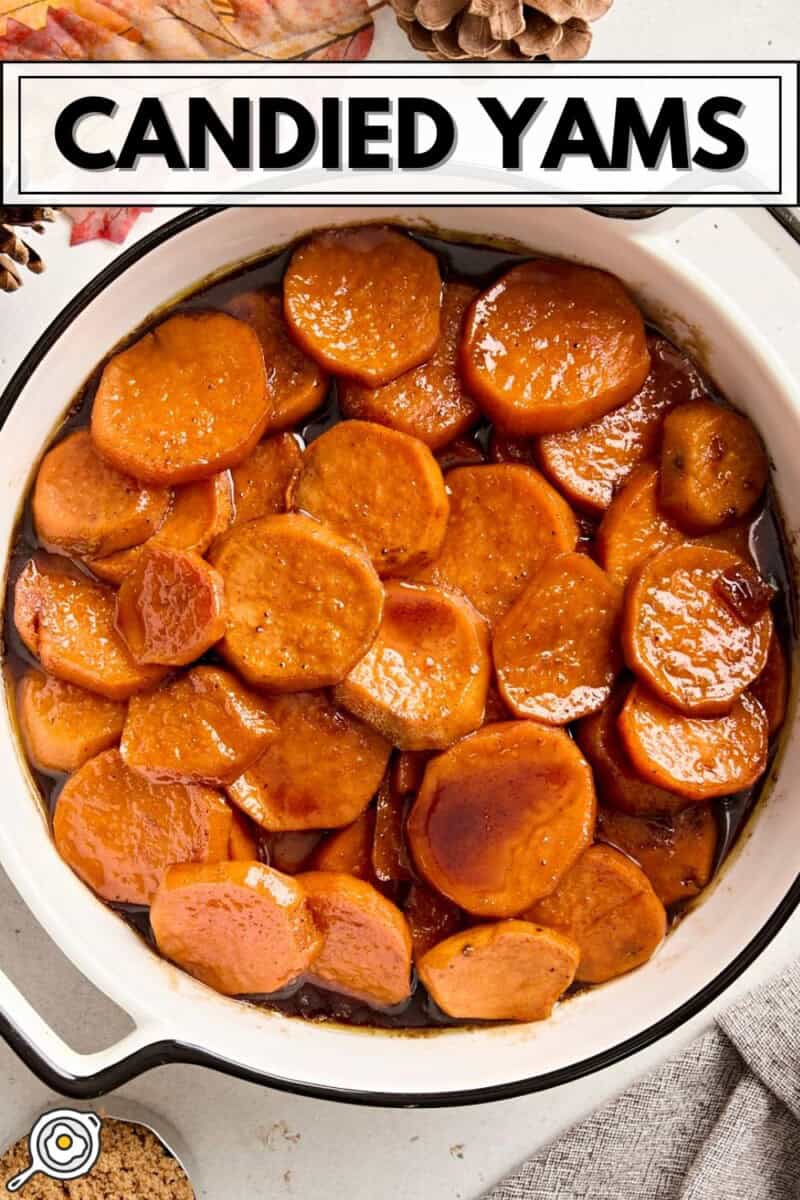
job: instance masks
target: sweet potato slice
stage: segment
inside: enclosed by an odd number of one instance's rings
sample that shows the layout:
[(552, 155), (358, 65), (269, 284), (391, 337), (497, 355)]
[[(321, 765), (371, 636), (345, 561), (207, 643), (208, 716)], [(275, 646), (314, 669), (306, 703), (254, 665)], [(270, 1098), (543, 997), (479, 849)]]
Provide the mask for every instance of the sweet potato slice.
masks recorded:
[(587, 717), (579, 723), (576, 732), (576, 740), (592, 767), (600, 800), (615, 809), (635, 817), (675, 813), (686, 806), (687, 800), (643, 779), (636, 770), (621, 740), (617, 724), (620, 710), (630, 688), (626, 687), (617, 691), (600, 711)]
[(270, 406), (270, 428), (276, 431), (290, 428), (314, 412), (322, 403), (327, 392), (328, 380), (326, 373), (294, 343), (289, 334), (284, 315), (282, 294), (278, 291), (262, 290), (243, 293), (230, 298), (224, 306), (226, 312), (251, 326), (257, 335), (262, 347), (267, 380), (267, 390)]
[(257, 336), (248, 325), (220, 312), (173, 315), (106, 364), (92, 407), (91, 432), (97, 450), (111, 465), (151, 484), (176, 484), (204, 478), (243, 461), (268, 426), (270, 411), (262, 349)]
[(314, 854), (324, 836), (318, 829), (309, 831), (292, 831), (267, 834), (262, 832), (262, 841), (267, 847), (269, 864), (279, 871), (292, 875), (312, 869)]
[(491, 668), (487, 630), (483, 620), (464, 597), (431, 586), (389, 583), (386, 588), (383, 619), (376, 641), (333, 692), (339, 704), (371, 725), (394, 745), (404, 750), (444, 749), (460, 737), (478, 728), (482, 724)]
[(753, 424), (742, 415), (709, 401), (698, 401), (675, 409), (664, 421), (662, 446), (660, 499), (663, 509), (684, 528), (693, 533), (703, 533), (728, 525), (750, 513), (763, 493), (768, 478), (768, 462), (763, 443)]
[(197, 666), (159, 688), (131, 699), (121, 742), (121, 754), (128, 767), (157, 782), (197, 782), (221, 786), (231, 783), (264, 752), (278, 734), (262, 699), (248, 690), (229, 672), (211, 666)]
[(256, 862), (262, 858), (262, 851), (257, 827), (241, 812), (235, 808), (231, 808), (231, 828), (229, 838), (227, 858), (233, 861)]
[(754, 784), (767, 768), (768, 721), (759, 702), (747, 692), (737, 699), (727, 714), (714, 718), (700, 718), (683, 715), (660, 701), (638, 684), (632, 688), (621, 711), (618, 725), (623, 744), (638, 773), (645, 779), (690, 801), (702, 801), (736, 792)]
[(574, 552), (560, 556), (545, 564), (496, 628), (492, 649), (501, 696), (515, 715), (555, 725), (567, 724), (600, 708), (610, 694), (611, 687), (621, 667), (619, 631), (623, 592), (587, 555)]
[(226, 995), (264, 995), (279, 990), (307, 971), (323, 944), (313, 920), (303, 887), (295, 880), (259, 863), (226, 862), (208, 866), (176, 865), (168, 871), (151, 907), (151, 925), (160, 953), (215, 990)]
[(322, 950), (311, 967), (309, 978), (324, 987), (360, 999), (373, 1006), (385, 1008), (400, 1004), (410, 996), (411, 938), (406, 920), (398, 908), (368, 883), (348, 874), (316, 870), (298, 877), (307, 895), (313, 918), (323, 937)]
[(372, 881), (374, 877), (372, 865), (372, 851), (375, 823), (375, 809), (369, 809), (351, 824), (328, 835), (316, 849), (311, 860), (311, 869), (315, 871), (333, 871), (349, 874), (361, 879)]
[(772, 630), (772, 620), (768, 608), (751, 625), (742, 620), (722, 598), (717, 588), (721, 577), (733, 567), (746, 565), (729, 552), (701, 546), (683, 546), (659, 553), (641, 566), (626, 591), (622, 639), (627, 664), (661, 699), (687, 715), (712, 716), (727, 712), (736, 698), (760, 674), (766, 662)]
[(641, 464), (631, 475), (628, 481), (612, 501), (597, 531), (596, 543), (598, 560), (613, 580), (624, 586), (638, 566), (655, 553), (684, 544), (688, 541), (687, 536), (667, 517), (660, 511), (658, 504), (659, 477), (658, 468), (651, 464)]
[(423, 884), (415, 882), (411, 885), (404, 906), (404, 911), (411, 934), (414, 959), (417, 963), (433, 946), (454, 934), (461, 928), (463, 917), (461, 910), (451, 902)]
[(442, 332), (434, 353), (426, 362), (382, 387), (372, 388), (350, 381), (344, 382), (339, 391), (341, 406), (345, 416), (375, 422), (416, 437), (434, 450), (440, 449), (462, 435), (479, 421), (480, 412), (465, 390), (458, 371), (458, 352), (465, 311), (477, 294), (477, 288), (463, 283), (453, 282), (446, 285), (442, 304), (441, 319)]
[(219, 649), (249, 682), (281, 691), (300, 691), (332, 685), (340, 681), (369, 648), (379, 628), (383, 606), (383, 588), (365, 553), (356, 544), (303, 515), (290, 514), (260, 518), (232, 528), (213, 548), (211, 560), (225, 580), (227, 628)]
[(45, 771), (72, 772), (89, 759), (118, 743), (125, 720), (126, 708), (125, 703), (107, 699), (30, 667), (18, 681), (16, 696), (17, 715), (27, 754), (34, 766)]
[(666, 913), (644, 872), (626, 856), (608, 846), (594, 845), (587, 850), (562, 880), (554, 893), (533, 906), (528, 917), (573, 939), (579, 947), (580, 957), (575, 977), (579, 982), (600, 983), (630, 971), (650, 958), (663, 940), (666, 932)]
[(149, 904), (168, 867), (175, 862), (217, 862), (226, 859), (231, 825), (231, 812), (220, 793), (206, 786), (151, 783), (129, 769), (116, 749), (110, 749), (85, 762), (67, 781), (58, 798), (53, 821), (54, 838), (59, 854), (85, 883), (106, 901), (145, 905)]
[(417, 868), (430, 885), (467, 911), (483, 917), (514, 916), (553, 890), (591, 840), (595, 821), (595, 796), (591, 770), (567, 732), (527, 721), (487, 726), (466, 738), (430, 762), (407, 824), (408, 840)]
[(642, 315), (619, 280), (608, 273), (570, 263), (542, 259), (515, 266), (475, 300), (466, 319), (461, 364), (465, 385), (491, 420), (507, 433), (526, 435), (558, 432), (583, 426), (631, 399), (643, 385), (651, 367)]
[(95, 575), (108, 582), (118, 585), (132, 572), (145, 549), (157, 544), (161, 548), (183, 550), (203, 555), (214, 540), (228, 528), (233, 518), (233, 493), (231, 473), (224, 470), (209, 478), (175, 488), (172, 506), (163, 523), (153, 537), (143, 544), (104, 558), (92, 559), (88, 564)]
[(358, 380), (371, 387), (383, 385), (430, 358), (440, 337), (441, 281), (436, 257), (406, 235), (386, 228), (364, 227), (327, 231), (313, 236), (294, 252), (284, 278), (284, 312), (295, 341), (318, 362), (332, 371)]
[(789, 672), (787, 658), (779, 636), (773, 630), (766, 662), (763, 670), (751, 686), (750, 691), (759, 700), (766, 714), (770, 736), (774, 735), (781, 727), (784, 721), (788, 704), (789, 680)]
[(142, 554), (134, 570), (123, 582), (117, 595), (115, 624), (136, 662), (178, 666), (188, 664), (202, 655), (222, 637), (226, 628), (223, 579), (219, 573), (197, 554), (166, 548), (153, 544)]
[(523, 466), (508, 464), (461, 468), (448, 473), (447, 484), (450, 497), (450, 513), (444, 543), (435, 562), (415, 578), (462, 592), (491, 624), (500, 620), (549, 557), (575, 548), (579, 531), (570, 507), (537, 471)]
[(718, 838), (717, 822), (710, 804), (691, 805), (679, 813), (657, 817), (635, 817), (600, 805), (598, 812), (597, 839), (622, 851), (637, 862), (649, 879), (658, 898), (666, 906), (694, 897), (706, 886), (712, 875)]
[(397, 795), (402, 796), (415, 795), (422, 783), (425, 769), (430, 758), (430, 754), (425, 752), (401, 751), (396, 756), (392, 765), (391, 778), (392, 791)]
[(364, 546), (380, 576), (405, 575), (428, 564), (437, 556), (445, 534), (449, 507), (442, 473), (430, 450), (418, 440), (402, 433), (363, 421), (340, 422), (311, 443), (304, 453), (302, 468), (292, 490), (292, 507), (313, 517)]
[(232, 471), (234, 491), (235, 523), (241, 523), (264, 516), (282, 513), (287, 510), (289, 490), (301, 467), (303, 456), (299, 442), (292, 434), (284, 433), (266, 439), (259, 443), (247, 458)]
[(81, 429), (71, 433), (46, 454), (38, 471), (32, 499), (34, 525), (41, 543), (48, 549), (83, 557), (110, 554), (142, 542), (155, 532), (168, 511), (171, 497), (168, 489), (149, 486), (107, 464), (98, 454), (87, 429)]
[(549, 1017), (556, 1002), (573, 981), (579, 958), (579, 948), (571, 938), (527, 921), (507, 920), (473, 927), (449, 937), (423, 955), (417, 965), (420, 978), (439, 1007), (451, 1017), (470, 1020), (498, 1020), (535, 1021)]
[(397, 793), (387, 777), (382, 783), (377, 795), (375, 810), (374, 834), (371, 857), (375, 877), (383, 883), (397, 883), (413, 879), (413, 874), (409, 860), (405, 831), (408, 801), (406, 797)]
[(274, 831), (336, 828), (350, 824), (364, 811), (375, 794), (387, 766), (391, 747), (381, 736), (358, 719), (340, 710), (323, 691), (272, 697), (267, 703), (267, 709), (279, 732), (264, 754), (229, 786), (229, 797), (261, 827)]
[(112, 590), (91, 580), (66, 561), (36, 554), (26, 565), (17, 580), (14, 593), (14, 620), (22, 641), (49, 674), (112, 700), (123, 700), (137, 692), (154, 685), (165, 675), (165, 667), (137, 664), (114, 625), (115, 596)]
[(642, 387), (632, 399), (595, 421), (574, 430), (543, 436), (539, 443), (539, 460), (544, 471), (572, 503), (592, 513), (602, 513), (607, 509), (616, 493), (639, 463), (654, 456), (658, 449), (664, 417), (678, 404), (703, 398), (706, 393), (701, 377), (689, 359), (661, 336), (649, 336), (648, 343), (651, 363), (650, 372)]

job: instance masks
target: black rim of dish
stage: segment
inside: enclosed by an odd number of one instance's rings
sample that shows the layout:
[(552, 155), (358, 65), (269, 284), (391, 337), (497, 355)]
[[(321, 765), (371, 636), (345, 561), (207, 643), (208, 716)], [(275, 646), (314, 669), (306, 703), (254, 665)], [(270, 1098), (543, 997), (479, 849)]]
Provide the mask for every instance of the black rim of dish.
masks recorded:
[[(204, 1066), (247, 1081), (295, 1094), (364, 1106), (433, 1108), (495, 1102), (557, 1087), (611, 1066), (639, 1052), (678, 1029), (722, 994), (754, 961), (771, 942), (800, 903), (800, 872), (786, 895), (758, 933), (716, 977), (667, 1016), (641, 1032), (600, 1053), (560, 1069), (516, 1081), (473, 1089), (410, 1093), (355, 1090), (300, 1082), (250, 1068), (198, 1047), (170, 1039), (148, 1045), (95, 1074), (84, 1077), (63, 1074), (46, 1053), (27, 1038), (6, 1013), (0, 1011), (0, 1034), (33, 1073), (57, 1093), (77, 1099), (92, 1099), (119, 1088), (132, 1079), (156, 1067), (174, 1064)], [(0, 400), (0, 424), (1, 428), (31, 375), (82, 310), (138, 260), (188, 228), (224, 210), (225, 206), (205, 206), (181, 213), (139, 239), (82, 288), (49, 325), (13, 375)], [(788, 233), (800, 242), (800, 237), (786, 225)]]

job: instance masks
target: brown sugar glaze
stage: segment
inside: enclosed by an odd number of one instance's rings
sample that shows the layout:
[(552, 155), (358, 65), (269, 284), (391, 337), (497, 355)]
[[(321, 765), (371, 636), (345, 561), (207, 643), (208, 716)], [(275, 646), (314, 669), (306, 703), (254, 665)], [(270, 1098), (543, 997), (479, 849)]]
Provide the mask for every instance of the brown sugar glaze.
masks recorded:
[[(411, 999), (397, 1009), (382, 1012), (350, 998), (302, 982), (293, 985), (284, 993), (250, 999), (254, 1004), (306, 1019), (335, 1021), (353, 1026), (416, 1030), (446, 1026), (475, 1025), (474, 1021), (456, 1021), (443, 1014), (415, 979)], [(778, 589), (773, 611), (777, 632), (792, 654), (796, 633), (796, 615), (793, 604), (791, 561), (776, 496), (770, 484), (764, 503), (754, 514), (750, 533), (751, 550), (757, 570)], [(264, 260), (237, 270), (162, 311), (130, 335), (131, 342), (169, 314), (218, 308), (240, 293), (279, 284), (285, 271), (292, 246)], [(438, 237), (413, 233), (422, 244), (438, 256), (443, 280), (465, 280), (482, 289), (525, 256), (485, 246), (452, 242)], [(5, 684), (11, 690), (24, 670), (35, 661), (21, 642), (15, 628), (12, 613), (13, 589), (17, 576), (33, 552), (40, 548), (33, 526), (29, 494), (20, 517), (9, 565), (5, 605)], [(711, 802), (719, 828), (715, 875), (740, 836), (761, 793), (770, 785), (779, 735), (771, 740), (769, 764), (762, 780), (752, 789)], [(443, 467), (471, 461), (490, 461), (491, 450), (504, 441), (484, 419), (473, 432), (452, 445), (441, 459)], [(333, 379), (321, 407), (297, 430), (306, 445), (341, 420), (336, 383)], [(75, 401), (56, 434), (87, 426), (103, 364), (99, 365)], [(30, 769), (50, 814), (67, 776)], [(150, 945), (154, 945), (147, 909), (128, 905), (111, 905)], [(581, 528), (579, 545), (590, 549), (596, 526), (592, 519), (577, 513)], [(688, 911), (686, 901), (668, 909), (672, 926)], [(220, 660), (213, 651), (198, 661), (217, 665)], [(394, 884), (399, 900), (411, 884)], [(268, 860), (268, 846), (262, 841), (262, 856)], [(719, 399), (710, 385), (709, 393)]]

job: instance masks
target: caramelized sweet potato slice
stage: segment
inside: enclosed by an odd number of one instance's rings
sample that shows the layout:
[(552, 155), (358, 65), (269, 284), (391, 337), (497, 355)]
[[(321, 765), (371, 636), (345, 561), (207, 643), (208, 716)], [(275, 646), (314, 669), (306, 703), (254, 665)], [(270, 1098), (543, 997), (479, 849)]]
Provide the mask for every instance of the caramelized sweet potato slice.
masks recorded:
[(784, 721), (788, 703), (789, 681), (789, 672), (786, 654), (777, 633), (773, 630), (766, 662), (763, 670), (751, 686), (750, 691), (759, 700), (766, 714), (770, 736), (774, 735), (781, 727)]
[(574, 549), (579, 531), (570, 507), (536, 470), (522, 466), (507, 464), (460, 468), (448, 473), (447, 484), (450, 497), (450, 513), (444, 543), (435, 562), (415, 577), (463, 593), (491, 624), (499, 620), (551, 556)]
[(658, 898), (666, 906), (696, 896), (709, 883), (714, 865), (718, 836), (717, 822), (710, 804), (691, 805), (678, 813), (656, 817), (636, 817), (602, 806), (598, 810), (597, 839), (622, 851), (637, 862), (649, 879)]
[(430, 762), (407, 824), (407, 837), (417, 868), (430, 885), (465, 910), (484, 917), (516, 915), (553, 890), (591, 840), (595, 821), (595, 795), (591, 771), (576, 745), (565, 731), (526, 721), (487, 726), (459, 742)]
[(106, 901), (145, 905), (149, 904), (168, 867), (175, 862), (219, 862), (227, 857), (232, 815), (222, 796), (211, 788), (195, 785), (151, 783), (127, 767), (117, 749), (110, 749), (85, 762), (67, 781), (58, 798), (53, 821), (54, 838), (59, 854), (85, 883)]
[(312, 869), (314, 854), (324, 835), (318, 829), (309, 831), (291, 831), (268, 834), (262, 833), (261, 837), (268, 850), (268, 862), (277, 870), (292, 875)]
[(116, 599), (115, 624), (136, 662), (178, 666), (188, 664), (202, 655), (222, 637), (226, 628), (223, 579), (219, 573), (197, 554), (167, 548), (152, 544), (141, 555), (132, 573), (123, 581)]
[(571, 938), (527, 921), (507, 920), (473, 927), (449, 937), (423, 955), (417, 965), (420, 978), (439, 1007), (451, 1017), (469, 1020), (500, 1020), (533, 1021), (549, 1017), (556, 1002), (573, 981), (579, 958), (579, 949)]
[(221, 786), (230, 784), (263, 753), (278, 733), (261, 698), (249, 691), (229, 672), (208, 666), (197, 666), (157, 689), (133, 698), (130, 703), (121, 742), (121, 754), (127, 766), (150, 779), (162, 782), (198, 782)]
[(632, 688), (621, 711), (618, 726), (624, 746), (637, 772), (646, 780), (692, 801), (702, 801), (736, 792), (754, 784), (767, 768), (768, 721), (759, 702), (747, 692), (737, 699), (727, 714), (714, 718), (700, 718), (683, 715), (660, 701), (638, 684)]
[(738, 695), (760, 674), (766, 662), (772, 630), (772, 620), (768, 609), (752, 625), (742, 621), (718, 594), (717, 581), (730, 568), (742, 562), (732, 554), (708, 547), (686, 545), (657, 554), (639, 567), (626, 592), (623, 626), (623, 644), (627, 665), (666, 703), (689, 715), (712, 716), (727, 712)]
[(310, 444), (304, 453), (302, 469), (292, 489), (292, 507), (313, 517), (365, 547), (379, 576), (404, 575), (425, 566), (436, 557), (445, 534), (449, 505), (441, 471), (430, 450), (415, 438), (369, 422), (349, 421), (338, 423)]
[(552, 433), (577, 428), (630, 400), (644, 384), (650, 365), (642, 315), (619, 280), (608, 273), (570, 263), (541, 259), (515, 266), (475, 300), (466, 319), (461, 363), (465, 384), (489, 418), (504, 431), (523, 435)]
[(227, 858), (232, 861), (257, 862), (263, 857), (257, 827), (241, 812), (235, 808), (231, 808), (231, 828), (229, 838)]
[(44, 771), (73, 772), (91, 757), (119, 743), (127, 709), (124, 703), (107, 699), (30, 667), (19, 680), (16, 695), (17, 714), (27, 754), (34, 766)]
[(375, 794), (387, 766), (391, 747), (381, 736), (358, 719), (340, 710), (323, 691), (272, 697), (267, 703), (267, 709), (279, 732), (264, 754), (228, 787), (230, 798), (263, 828), (274, 831), (335, 828), (350, 824), (364, 811)]
[(526, 916), (575, 940), (581, 955), (575, 977), (580, 982), (600, 983), (630, 971), (649, 959), (661, 943), (666, 933), (666, 913), (644, 872), (626, 856), (608, 846), (594, 845), (586, 851), (562, 880), (555, 892), (535, 905)]
[(626, 687), (618, 690), (601, 710), (580, 721), (576, 731), (576, 740), (592, 767), (600, 800), (617, 810), (635, 817), (674, 813), (685, 807), (687, 803), (685, 799), (647, 781), (638, 774), (622, 742), (617, 725), (620, 710), (630, 688)]
[(339, 704), (371, 725), (394, 745), (404, 750), (443, 749), (482, 724), (491, 668), (486, 624), (464, 597), (431, 586), (389, 583), (386, 588), (382, 624), (374, 643), (333, 692)]
[(651, 364), (650, 371), (642, 387), (632, 399), (588, 425), (565, 432), (546, 435), (539, 441), (539, 460), (544, 471), (572, 503), (592, 513), (602, 513), (607, 509), (616, 493), (639, 463), (652, 457), (658, 449), (664, 417), (678, 404), (704, 397), (706, 393), (702, 380), (690, 360), (661, 336), (649, 336), (648, 343)]
[(349, 874), (361, 879), (372, 881), (374, 877), (372, 865), (372, 851), (375, 823), (375, 811), (371, 807), (351, 824), (328, 835), (315, 850), (311, 860), (311, 869), (315, 871), (333, 871)]
[(401, 751), (395, 757), (392, 765), (391, 778), (391, 786), (394, 793), (399, 796), (415, 795), (422, 783), (425, 769), (431, 756), (427, 752)]
[(698, 401), (681, 406), (664, 420), (661, 460), (660, 502), (665, 512), (691, 533), (703, 533), (728, 525), (750, 513), (763, 493), (768, 478), (768, 463), (763, 443), (753, 424), (742, 415), (709, 401)]
[(261, 518), (233, 528), (215, 545), (210, 558), (225, 580), (227, 628), (220, 646), (222, 653), (249, 682), (281, 691), (300, 691), (338, 683), (369, 648), (378, 630), (383, 610), (383, 588), (365, 553), (350, 540), (304, 516), (289, 514)]
[(411, 935), (414, 959), (416, 963), (434, 946), (455, 933), (461, 928), (463, 915), (457, 906), (423, 884), (415, 882), (411, 885), (404, 906), (404, 911)]
[(133, 571), (145, 549), (155, 545), (161, 548), (183, 550), (203, 555), (214, 540), (228, 528), (233, 518), (233, 494), (231, 472), (222, 471), (206, 479), (174, 488), (172, 506), (163, 523), (153, 537), (143, 544), (104, 558), (92, 559), (88, 564), (96, 576), (118, 586)]
[(260, 995), (276, 992), (304, 973), (318, 956), (323, 941), (316, 928), (303, 887), (297, 881), (261, 864), (242, 862), (224, 862), (209, 866), (175, 865), (167, 873), (151, 907), (151, 924), (159, 952), (214, 990), (226, 995)]
[(65, 561), (37, 555), (28, 562), (16, 582), (14, 594), (14, 621), (23, 642), (49, 674), (112, 700), (123, 700), (137, 692), (155, 685), (165, 674), (165, 668), (136, 663), (114, 625), (115, 595), (110, 589), (93, 581)]
[(108, 465), (98, 454), (87, 429), (80, 429), (69, 434), (46, 454), (38, 471), (32, 499), (34, 525), (41, 543), (48, 549), (83, 557), (110, 554), (142, 542), (155, 532), (170, 507), (169, 489), (148, 486)]
[(410, 996), (411, 938), (407, 923), (399, 909), (368, 883), (348, 874), (326, 871), (314, 871), (298, 877), (307, 895), (313, 918), (323, 937), (322, 950), (312, 965), (309, 978), (328, 989), (358, 998), (375, 1007), (390, 1007), (402, 1003)]
[(248, 325), (220, 312), (174, 315), (114, 357), (106, 365), (93, 403), (91, 434), (100, 455), (119, 470), (152, 484), (176, 484), (204, 478), (243, 461), (268, 426), (270, 411), (262, 349), (255, 333)]
[(356, 379), (371, 387), (382, 386), (428, 359), (435, 349), (440, 335), (441, 281), (436, 257), (406, 235), (386, 228), (366, 227), (325, 231), (312, 237), (294, 252), (284, 278), (284, 310), (294, 340), (318, 362), (331, 371)]
[(347, 380), (339, 390), (341, 407), (345, 416), (385, 425), (418, 438), (434, 450), (440, 449), (460, 436), (477, 423), (481, 413), (465, 390), (459, 375), (457, 359), (465, 311), (477, 294), (477, 288), (463, 283), (454, 282), (446, 284), (441, 311), (441, 336), (432, 356), (421, 365), (381, 387), (372, 388)]
[(497, 627), (493, 643), (494, 662), (501, 695), (514, 714), (555, 725), (564, 725), (601, 708), (622, 665), (618, 641), (622, 599), (621, 589), (586, 555), (574, 552), (560, 556), (545, 564)]
[(289, 490), (301, 467), (303, 456), (299, 442), (292, 434), (284, 433), (266, 439), (259, 443), (247, 458), (232, 471), (234, 491), (235, 523), (241, 523), (264, 516), (282, 513), (287, 510)]
[(293, 342), (286, 324), (283, 308), (283, 297), (279, 291), (264, 290), (242, 293), (233, 297), (225, 303), (225, 311), (254, 328), (262, 347), (267, 381), (267, 391), (270, 407), (270, 428), (275, 431), (289, 429), (315, 411), (322, 403), (327, 392), (328, 380), (326, 373)]
[(384, 779), (378, 792), (375, 810), (374, 836), (371, 854), (374, 873), (377, 879), (384, 883), (403, 882), (413, 878), (408, 856), (405, 833), (407, 810), (407, 798), (395, 792), (388, 779)]

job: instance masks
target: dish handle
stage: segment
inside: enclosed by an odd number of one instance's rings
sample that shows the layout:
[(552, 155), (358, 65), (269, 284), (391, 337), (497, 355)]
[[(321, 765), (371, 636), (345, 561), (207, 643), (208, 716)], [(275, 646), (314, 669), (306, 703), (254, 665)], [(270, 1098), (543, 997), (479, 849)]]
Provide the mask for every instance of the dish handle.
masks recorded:
[(94, 1099), (111, 1091), (154, 1067), (176, 1061), (176, 1046), (159, 1028), (137, 1027), (110, 1048), (90, 1054), (82, 1054), (75, 1051), (45, 1022), (4, 972), (0, 968), (0, 1035), (31, 1071), (48, 1087), (58, 1094), (75, 1099)]

